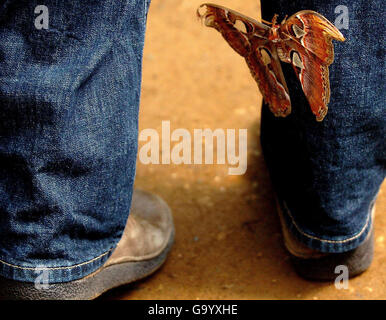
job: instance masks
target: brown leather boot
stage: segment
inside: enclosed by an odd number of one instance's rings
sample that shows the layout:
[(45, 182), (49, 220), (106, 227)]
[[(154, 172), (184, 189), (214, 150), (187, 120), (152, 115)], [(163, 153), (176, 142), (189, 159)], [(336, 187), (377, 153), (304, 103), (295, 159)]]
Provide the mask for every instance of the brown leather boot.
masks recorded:
[(0, 298), (5, 299), (51, 300), (80, 299), (93, 299), (110, 289), (142, 279), (156, 271), (164, 263), (173, 243), (174, 237), (174, 227), (171, 212), (166, 203), (159, 197), (143, 191), (134, 190), (131, 211), (122, 237), (116, 248), (106, 263), (99, 269), (93, 273), (81, 279), (65, 283), (49, 284), (47, 289), (36, 289), (34, 283), (21, 282), (0, 278)]
[[(298, 240), (290, 231), (285, 221), (279, 201), (277, 201), (277, 208), (280, 218), (285, 246), (290, 255), (292, 263), (296, 272), (302, 277), (309, 280), (318, 281), (334, 281), (339, 276), (335, 272), (335, 268), (342, 265), (347, 267), (349, 272), (349, 277), (352, 278), (359, 275), (368, 269), (372, 263), (374, 251), (374, 227), (369, 233), (365, 241), (357, 248), (347, 252), (341, 253), (323, 253), (309, 248)], [(373, 207), (372, 214), (373, 218), (375, 214), (375, 208)]]

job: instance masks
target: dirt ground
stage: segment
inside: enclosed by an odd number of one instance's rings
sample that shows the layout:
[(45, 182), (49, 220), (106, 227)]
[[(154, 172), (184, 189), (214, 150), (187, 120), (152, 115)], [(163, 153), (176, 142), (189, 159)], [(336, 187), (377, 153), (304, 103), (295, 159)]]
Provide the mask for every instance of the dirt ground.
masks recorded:
[[(164, 267), (153, 276), (136, 284), (116, 289), (102, 297), (109, 299), (324, 299), (386, 299), (386, 254), (385, 250), (386, 216), (386, 183), (382, 189), (377, 202), (376, 231), (376, 251), (375, 260), (370, 270), (352, 281), (348, 290), (337, 290), (333, 284), (307, 282), (298, 277), (292, 269), (286, 252), (282, 244), (279, 221), (276, 213), (272, 189), (262, 155), (259, 139), (261, 96), (243, 60), (229, 48), (216, 31), (204, 27), (195, 17), (195, 11), (202, 0), (153, 0), (150, 10), (144, 57), (143, 87), (140, 118), (140, 129), (153, 128), (161, 132), (161, 120), (170, 120), (171, 129), (185, 128), (192, 132), (194, 128), (221, 128), (248, 129), (248, 169), (246, 174), (241, 176), (228, 176), (228, 165), (138, 165), (136, 186), (158, 194), (166, 200), (173, 211), (177, 233), (175, 245)], [(259, 5), (257, 0), (221, 0), (221, 4), (255, 17), (259, 17)]]

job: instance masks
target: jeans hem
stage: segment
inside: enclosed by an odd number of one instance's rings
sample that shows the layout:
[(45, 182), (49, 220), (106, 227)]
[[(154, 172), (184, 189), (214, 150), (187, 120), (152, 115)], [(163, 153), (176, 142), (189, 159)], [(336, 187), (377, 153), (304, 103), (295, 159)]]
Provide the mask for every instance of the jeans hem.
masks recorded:
[(0, 276), (12, 280), (24, 282), (29, 282), (37, 284), (50, 284), (74, 281), (82, 278), (98, 270), (107, 260), (110, 256), (114, 248), (113, 248), (92, 259), (82, 263), (71, 266), (61, 267), (46, 267), (38, 264), (36, 267), (31, 266), (25, 267), (13, 264), (0, 260)]
[(373, 222), (372, 211), (374, 207), (375, 200), (370, 204), (365, 224), (356, 234), (343, 239), (336, 240), (332, 239), (326, 239), (309, 234), (300, 227), (295, 220), (290, 210), (283, 199), (278, 199), (279, 204), (284, 216), (284, 222), (289, 230), (289, 232), (305, 245), (310, 248), (325, 253), (341, 253), (353, 250), (360, 246), (367, 238), (373, 226)]

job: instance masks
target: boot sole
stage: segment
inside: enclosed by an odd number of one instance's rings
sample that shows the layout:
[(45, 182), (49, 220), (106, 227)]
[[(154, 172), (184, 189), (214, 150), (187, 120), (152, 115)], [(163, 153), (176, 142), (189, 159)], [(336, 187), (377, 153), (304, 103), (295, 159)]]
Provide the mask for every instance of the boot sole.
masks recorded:
[[(306, 259), (297, 257), (287, 250), (289, 254), (293, 266), (297, 274), (303, 278), (312, 281), (333, 281), (340, 275), (335, 272), (337, 266), (347, 266), (349, 278), (353, 278), (365, 272), (370, 266), (373, 260), (374, 252), (374, 227), (372, 227), (369, 235), (365, 241), (357, 248), (347, 252), (341, 253), (330, 253), (325, 256), (318, 258)], [(276, 196), (277, 209), (282, 227), (287, 229), (287, 226), (284, 220), (284, 214), (281, 207), (280, 202)], [(374, 216), (375, 207), (373, 207), (372, 215)]]
[(65, 283), (50, 284), (47, 289), (37, 289), (33, 283), (29, 283), (21, 282), (0, 278), (0, 298), (10, 300), (91, 300), (114, 288), (140, 280), (152, 274), (162, 266), (166, 259), (174, 242), (174, 228), (168, 243), (160, 255), (152, 259), (138, 262), (127, 262), (103, 267), (91, 274), (81, 279)]

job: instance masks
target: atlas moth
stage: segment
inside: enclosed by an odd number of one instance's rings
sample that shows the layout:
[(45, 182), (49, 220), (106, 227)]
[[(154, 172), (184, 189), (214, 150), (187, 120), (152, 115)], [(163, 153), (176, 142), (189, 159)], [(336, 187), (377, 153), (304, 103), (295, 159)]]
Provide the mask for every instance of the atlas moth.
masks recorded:
[(256, 81), (265, 101), (274, 115), (278, 117), (285, 117), (291, 113), (291, 102), (288, 88), (285, 80), (280, 61), (291, 64), (300, 82), (304, 93), (315, 116), (317, 121), (322, 121), (327, 114), (330, 95), (329, 66), (334, 62), (334, 48), (331, 40), (345, 41), (344, 37), (338, 29), (322, 15), (314, 11), (308, 10), (301, 11), (283, 20), (279, 25), (277, 21), (278, 15), (273, 16), (272, 22), (263, 21), (259, 22), (233, 10), (215, 4), (202, 4), (196, 13), (204, 22), (206, 26), (214, 28), (221, 33), (224, 38), (233, 49), (245, 59), (253, 77)]

